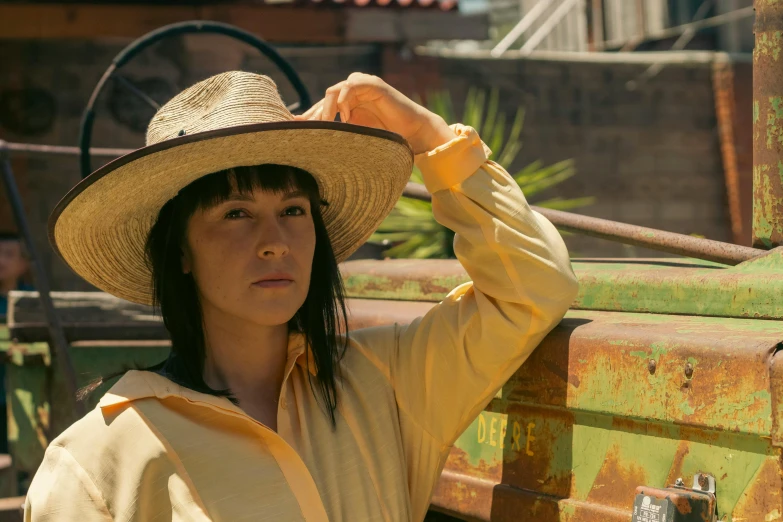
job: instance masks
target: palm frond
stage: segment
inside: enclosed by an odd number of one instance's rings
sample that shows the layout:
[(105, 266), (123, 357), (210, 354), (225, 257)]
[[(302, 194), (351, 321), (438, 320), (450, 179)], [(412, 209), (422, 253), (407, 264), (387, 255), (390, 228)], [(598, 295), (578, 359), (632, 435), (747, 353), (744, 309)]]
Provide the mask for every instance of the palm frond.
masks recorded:
[[(434, 220), (431, 203), (402, 197), (393, 210), (369, 240), (376, 243), (391, 244), (385, 255), (391, 257), (420, 259), (453, 257), (452, 247), (453, 233)], [(500, 165), (509, 170), (522, 148), (521, 136), (524, 124), (524, 107), (518, 107), (507, 134), (506, 114), (499, 110), (499, 89), (493, 89), (488, 93), (483, 90), (470, 88), (466, 97), (461, 122), (476, 129), (493, 152), (493, 156)], [(537, 160), (516, 171), (513, 177), (528, 199), (543, 191), (556, 185), (575, 175), (573, 160), (565, 160), (549, 165)], [(444, 118), (447, 123), (456, 123), (456, 116), (449, 91), (436, 91), (427, 94), (427, 105), (430, 110)], [(555, 197), (536, 203), (542, 207), (560, 210), (570, 210), (594, 204), (593, 197), (566, 199)], [(412, 182), (423, 183), (422, 173), (415, 166), (410, 177)]]
[(595, 204), (595, 197), (585, 197), (568, 199), (564, 199), (559, 197), (555, 197), (547, 200), (537, 202), (536, 205), (540, 207), (565, 211), (588, 206)]

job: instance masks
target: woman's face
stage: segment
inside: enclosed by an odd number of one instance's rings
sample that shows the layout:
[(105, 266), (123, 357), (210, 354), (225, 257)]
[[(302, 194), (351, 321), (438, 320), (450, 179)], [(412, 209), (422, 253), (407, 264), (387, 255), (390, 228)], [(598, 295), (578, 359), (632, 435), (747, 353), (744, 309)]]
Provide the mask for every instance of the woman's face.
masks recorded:
[(308, 292), (315, 245), (315, 232), (309, 198), (302, 192), (280, 193), (267, 192), (259, 189), (245, 195), (235, 192), (225, 201), (209, 209), (197, 209), (188, 222), (183, 260), (183, 271), (192, 273), (198, 289), (202, 310), (206, 313), (226, 314), (260, 325), (273, 326), (287, 323), (303, 304)]

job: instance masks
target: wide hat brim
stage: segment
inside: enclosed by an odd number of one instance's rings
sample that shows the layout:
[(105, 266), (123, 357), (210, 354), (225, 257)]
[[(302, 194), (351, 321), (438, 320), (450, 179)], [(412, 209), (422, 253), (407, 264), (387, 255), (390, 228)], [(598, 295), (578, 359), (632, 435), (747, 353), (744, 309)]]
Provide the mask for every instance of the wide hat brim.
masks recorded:
[(79, 275), (98, 288), (121, 298), (141, 304), (153, 304), (152, 280), (145, 253), (147, 236), (163, 205), (191, 182), (205, 175), (233, 167), (272, 163), (298, 167), (311, 173), (318, 183), (322, 198), (329, 203), (323, 210), (324, 221), (338, 262), (345, 260), (368, 239), (393, 208), (408, 180), (413, 166), (413, 152), (405, 139), (393, 132), (337, 122), (303, 121), (286, 121), (230, 127), (174, 138), (136, 150), (109, 163), (78, 183), (56, 206), (49, 219), (49, 239), (57, 254)]

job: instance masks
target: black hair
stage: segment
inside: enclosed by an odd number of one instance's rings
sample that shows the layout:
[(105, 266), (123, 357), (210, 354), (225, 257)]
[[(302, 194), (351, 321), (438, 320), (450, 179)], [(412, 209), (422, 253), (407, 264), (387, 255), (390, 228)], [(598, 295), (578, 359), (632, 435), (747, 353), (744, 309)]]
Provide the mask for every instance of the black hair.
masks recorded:
[(0, 241), (9, 241), (22, 242), (21, 236), (17, 233), (8, 231), (0, 231)]
[(201, 310), (196, 284), (191, 273), (183, 273), (181, 265), (188, 221), (196, 210), (209, 208), (226, 200), (234, 193), (247, 194), (258, 189), (275, 193), (302, 191), (310, 200), (316, 240), (309, 290), (304, 303), (289, 322), (289, 330), (304, 333), (306, 350), (311, 353), (315, 368), (315, 378), (308, 372), (311, 386), (327, 412), (334, 427), (337, 404), (338, 363), (344, 354), (348, 335), (347, 318), (342, 280), (320, 208), (329, 204), (321, 199), (316, 181), (308, 172), (291, 166), (264, 164), (259, 166), (238, 167), (209, 174), (189, 184), (163, 206), (149, 234), (146, 246), (147, 261), (151, 272), (154, 302), (171, 337), (172, 349), (168, 360), (145, 370), (157, 371), (180, 385), (202, 393), (226, 397), (235, 402), (230, 390), (217, 390), (209, 387), (203, 377), (206, 355), (206, 347)]

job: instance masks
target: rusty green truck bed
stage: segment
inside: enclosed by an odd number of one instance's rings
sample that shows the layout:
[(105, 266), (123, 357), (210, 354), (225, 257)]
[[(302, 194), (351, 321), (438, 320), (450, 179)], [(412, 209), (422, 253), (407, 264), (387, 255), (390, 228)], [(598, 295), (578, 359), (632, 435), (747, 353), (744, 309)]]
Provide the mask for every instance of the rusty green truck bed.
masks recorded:
[[(458, 440), (445, 467), (433, 499), (433, 508), (465, 519), (557, 521), (629, 521), (637, 487), (666, 488), (680, 478), (688, 485), (701, 472), (715, 477), (719, 520), (742, 522), (783, 520), (781, 453), (783, 445), (783, 364), (778, 354), (783, 345), (783, 253), (773, 250), (770, 255), (732, 267), (694, 260), (578, 260), (573, 263), (582, 287), (571, 311)], [(49, 353), (34, 312), (14, 327), (14, 333), (26, 337), (24, 342), (1, 341), (9, 354), (8, 391), (13, 421), (10, 428), (12, 452), (20, 470), (34, 472), (47, 441), (71, 422), (71, 412), (62, 411), (62, 383), (50, 369)], [(343, 265), (353, 328), (413, 319), (425, 312), (467, 276), (455, 261), (354, 261)], [(68, 324), (72, 355), (81, 383), (128, 364), (156, 362), (166, 354), (167, 342), (151, 333), (147, 317), (143, 326), (117, 325), (116, 339), (95, 339), (91, 325)], [(145, 332), (134, 340), (133, 331)]]

